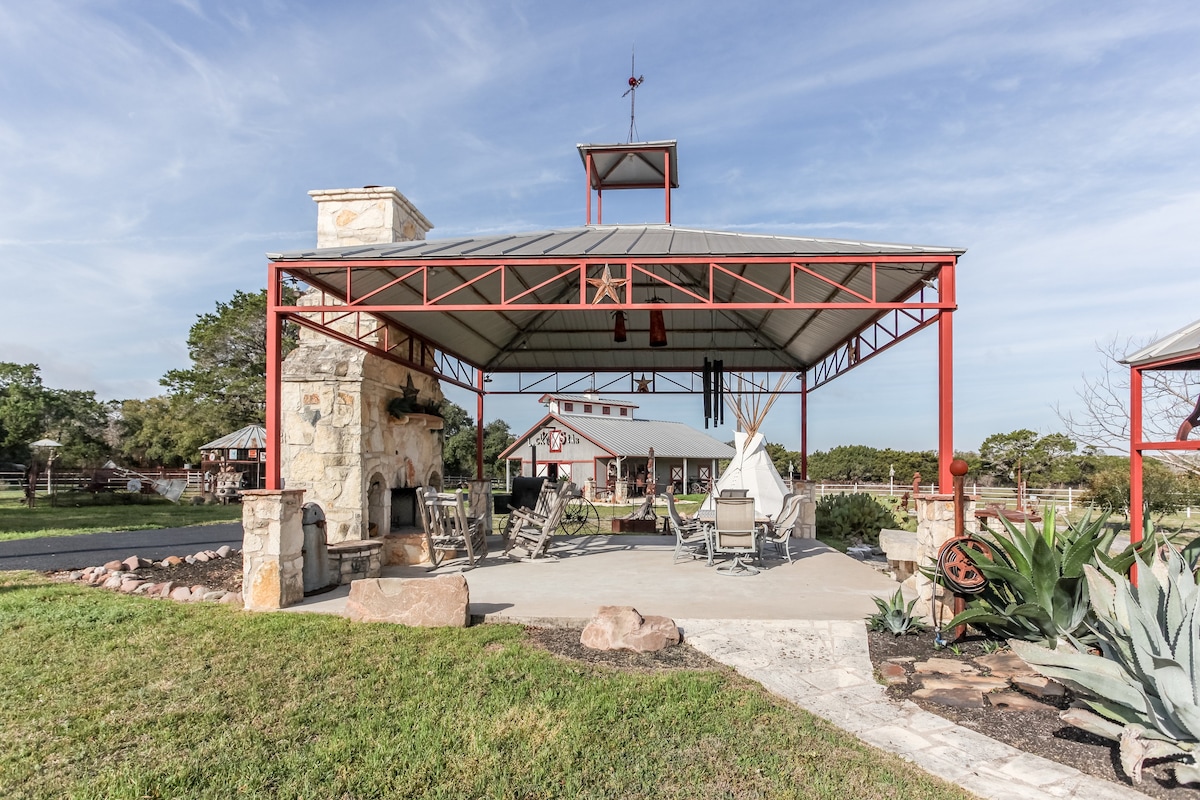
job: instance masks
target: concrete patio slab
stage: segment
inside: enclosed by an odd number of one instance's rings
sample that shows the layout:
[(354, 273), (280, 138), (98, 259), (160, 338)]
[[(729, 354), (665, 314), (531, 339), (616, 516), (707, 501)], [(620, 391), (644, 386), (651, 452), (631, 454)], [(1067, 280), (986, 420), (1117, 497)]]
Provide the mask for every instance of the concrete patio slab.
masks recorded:
[[(731, 577), (722, 575), (699, 559), (673, 563), (674, 538), (660, 535), (599, 535), (580, 537), (556, 537), (550, 552), (556, 557), (531, 561), (514, 561), (494, 551), (480, 566), (466, 572), (472, 614), (493, 621), (584, 625), (600, 605), (630, 605), (647, 614), (696, 619), (785, 620), (794, 619), (861, 620), (877, 610), (871, 598), (893, 594), (897, 584), (874, 569), (813, 540), (792, 540), (793, 562), (768, 557), (760, 574)], [(341, 614), (349, 587), (341, 587), (327, 594), (312, 597), (286, 610)], [(390, 567), (384, 569), (384, 577), (423, 577), (461, 570), (461, 566), (452, 562), (430, 573), (421, 567)]]

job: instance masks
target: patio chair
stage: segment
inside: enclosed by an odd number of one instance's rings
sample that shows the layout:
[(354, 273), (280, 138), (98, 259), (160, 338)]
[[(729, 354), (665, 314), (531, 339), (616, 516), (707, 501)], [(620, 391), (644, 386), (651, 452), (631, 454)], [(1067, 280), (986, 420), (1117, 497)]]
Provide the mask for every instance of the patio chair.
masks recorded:
[(747, 498), (749, 489), (742, 489), (730, 488), (720, 490), (719, 497), (728, 498)]
[(716, 568), (719, 573), (729, 576), (756, 575), (760, 570), (746, 561), (746, 557), (757, 557), (758, 553), (754, 499), (747, 497), (717, 497), (715, 503), (715, 519), (710, 539), (712, 554), (717, 555), (733, 555), (733, 562)]
[(563, 480), (556, 488), (556, 491), (550, 499), (548, 513), (540, 522), (531, 518), (527, 521), (518, 520), (513, 527), (512, 534), (506, 544), (505, 554), (509, 554), (513, 548), (519, 547), (527, 552), (527, 558), (531, 560), (547, 555), (551, 535), (560, 523), (568, 501), (575, 490), (575, 484)]
[(666, 494), (669, 525), (676, 536), (676, 545), (674, 555), (674, 563), (679, 563), (681, 556), (690, 555), (693, 560), (700, 557), (707, 557), (711, 564), (711, 555), (709, 551), (709, 530), (700, 520), (686, 520), (682, 518), (675, 505), (673, 494)]
[[(559, 484), (541, 478), (537, 478), (541, 481), (535, 501), (532, 506), (523, 505), (519, 506), (509, 505), (509, 513), (503, 533), (505, 539), (511, 538), (513, 531), (523, 525), (540, 525), (545, 519), (549, 510), (551, 500), (558, 491)], [(518, 496), (514, 489), (513, 500)], [(534, 479), (522, 479), (529, 481)]]
[(418, 505), (431, 563), (430, 570), (438, 568), (448, 554), (464, 553), (467, 560), (464, 570), (471, 569), (487, 555), (486, 533), (479, 519), (468, 515), (464, 493), (440, 493), (431, 488), (422, 488), (418, 494)]
[(791, 564), (790, 542), (792, 535), (799, 522), (804, 496), (797, 494), (790, 494), (785, 497), (784, 504), (777, 519), (769, 525), (762, 541), (765, 549), (766, 544), (772, 545), (777, 553), (784, 555)]

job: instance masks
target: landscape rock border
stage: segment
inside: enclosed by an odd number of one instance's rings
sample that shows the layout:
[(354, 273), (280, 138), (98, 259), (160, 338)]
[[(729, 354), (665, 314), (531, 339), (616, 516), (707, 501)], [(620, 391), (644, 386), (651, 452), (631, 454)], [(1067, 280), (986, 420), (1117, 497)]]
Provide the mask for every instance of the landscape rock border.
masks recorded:
[(205, 563), (238, 554), (239, 550), (224, 545), (216, 550), (205, 550), (186, 556), (170, 556), (156, 562), (133, 555), (123, 560), (113, 560), (103, 565), (57, 573), (55, 577), (61, 580), (112, 590), (120, 593), (155, 598), (165, 598), (181, 602), (215, 602), (243, 607), (243, 593), (210, 588), (201, 584), (185, 585), (170, 581), (153, 581), (138, 572), (152, 567), (168, 568), (182, 564)]

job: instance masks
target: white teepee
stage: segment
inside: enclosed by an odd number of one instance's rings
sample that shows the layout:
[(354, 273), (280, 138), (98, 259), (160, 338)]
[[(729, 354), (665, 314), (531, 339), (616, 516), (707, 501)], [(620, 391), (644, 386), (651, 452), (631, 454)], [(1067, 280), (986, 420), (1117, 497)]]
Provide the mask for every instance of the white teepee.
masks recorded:
[(738, 391), (730, 401), (730, 392), (726, 392), (726, 401), (737, 419), (741, 429), (735, 433), (736, 454), (718, 480), (713, 495), (706, 499), (700, 511), (715, 511), (714, 497), (727, 489), (746, 489), (749, 497), (754, 498), (756, 515), (775, 517), (780, 513), (787, 489), (766, 450), (764, 437), (760, 432), (762, 423), (790, 376), (782, 375), (774, 390), (767, 398), (765, 404), (760, 394), (748, 395), (743, 393), (744, 385), (743, 377), (738, 375)]

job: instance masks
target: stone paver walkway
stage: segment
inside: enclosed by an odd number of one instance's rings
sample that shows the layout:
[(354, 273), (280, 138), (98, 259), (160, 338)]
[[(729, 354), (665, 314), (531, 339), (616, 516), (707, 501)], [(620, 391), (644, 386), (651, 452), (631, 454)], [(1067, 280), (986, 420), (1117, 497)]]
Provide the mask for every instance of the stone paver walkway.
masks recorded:
[(1013, 748), (923, 710), (910, 701), (898, 702), (887, 698), (884, 687), (875, 682), (862, 621), (778, 620), (676, 620), (689, 644), (762, 685), (771, 692), (843, 728), (868, 743), (897, 754), (930, 772), (991, 800), (1038, 800), (1054, 798), (1085, 798), (1089, 800), (1143, 800), (1146, 796), (1132, 789), (1083, 774), (1077, 770)]

